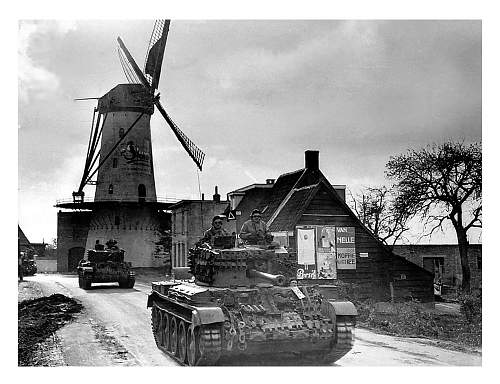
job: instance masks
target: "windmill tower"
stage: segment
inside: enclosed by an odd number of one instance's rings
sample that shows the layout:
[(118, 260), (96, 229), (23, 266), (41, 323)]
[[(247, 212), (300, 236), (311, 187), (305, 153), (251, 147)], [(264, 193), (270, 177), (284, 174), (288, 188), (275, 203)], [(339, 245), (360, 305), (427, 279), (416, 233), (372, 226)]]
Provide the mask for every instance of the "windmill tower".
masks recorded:
[[(85, 248), (93, 248), (97, 240), (102, 244), (111, 238), (115, 239), (126, 252), (126, 260), (132, 262), (134, 267), (144, 267), (159, 266), (163, 264), (161, 244), (162, 231), (162, 216), (171, 204), (157, 200), (154, 174), (150, 118), (156, 108), (164, 118), (181, 144), (201, 171), (205, 155), (176, 125), (160, 103), (159, 94), (155, 95), (159, 81), (170, 21), (160, 20), (155, 22), (143, 71), (138, 66), (122, 40), (118, 38), (120, 60), (129, 84), (119, 84), (99, 99), (94, 114), (83, 175), (78, 190), (73, 193), (73, 201), (58, 203), (56, 207), (75, 209), (86, 209), (91, 211)], [(96, 184), (94, 201), (86, 199), (83, 190), (87, 184)]]

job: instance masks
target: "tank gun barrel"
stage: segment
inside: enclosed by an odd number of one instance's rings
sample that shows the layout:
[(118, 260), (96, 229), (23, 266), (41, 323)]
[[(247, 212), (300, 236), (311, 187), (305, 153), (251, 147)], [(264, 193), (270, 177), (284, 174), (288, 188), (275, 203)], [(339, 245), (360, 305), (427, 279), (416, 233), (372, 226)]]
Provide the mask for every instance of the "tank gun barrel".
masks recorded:
[(256, 278), (261, 278), (266, 280), (278, 286), (284, 286), (286, 283), (286, 277), (280, 274), (277, 275), (259, 271), (254, 269), (248, 269), (247, 272), (247, 277)]

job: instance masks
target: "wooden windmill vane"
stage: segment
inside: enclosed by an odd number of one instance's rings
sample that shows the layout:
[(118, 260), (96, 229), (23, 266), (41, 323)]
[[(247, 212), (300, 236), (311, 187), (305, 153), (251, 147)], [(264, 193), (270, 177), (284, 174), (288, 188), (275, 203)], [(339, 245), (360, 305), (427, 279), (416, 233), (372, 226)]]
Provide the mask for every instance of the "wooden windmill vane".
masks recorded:
[[(174, 122), (160, 102), (159, 93), (155, 94), (158, 87), (169, 28), (171, 20), (157, 20), (154, 25), (153, 31), (151, 36), (143, 70), (141, 70), (128, 50), (122, 39), (118, 37), (120, 61), (127, 79), (130, 84), (140, 85), (143, 92), (136, 92), (135, 100), (138, 105), (137, 111), (142, 113), (126, 127), (121, 127), (122, 131), (117, 141), (104, 153), (102, 143), (99, 152), (97, 149), (100, 143), (108, 115), (108, 113), (116, 110), (112, 105), (114, 101), (112, 95), (110, 100), (104, 100), (107, 95), (99, 99), (99, 104), (94, 113), (83, 175), (78, 190), (72, 194), (74, 202), (84, 202), (83, 188), (88, 184), (97, 184), (100, 180), (92, 181), (93, 176), (109, 161), (117, 149), (131, 157), (141, 158), (147, 161), (147, 153), (142, 152), (129, 140), (131, 131), (136, 128), (144, 114), (152, 115), (155, 106), (172, 130), (174, 134), (198, 168), (202, 170), (203, 162), (205, 155)], [(128, 106), (129, 111), (134, 110)]]

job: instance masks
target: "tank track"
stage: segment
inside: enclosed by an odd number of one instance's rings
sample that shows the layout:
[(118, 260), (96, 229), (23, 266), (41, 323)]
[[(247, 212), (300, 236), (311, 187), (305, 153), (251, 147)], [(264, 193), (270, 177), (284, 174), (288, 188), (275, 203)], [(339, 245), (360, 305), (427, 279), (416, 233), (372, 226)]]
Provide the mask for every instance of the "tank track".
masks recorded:
[(202, 365), (204, 366), (213, 365), (219, 360), (221, 353), (221, 332), (220, 327), (203, 326), (201, 328), (200, 343), (199, 348), (201, 352), (201, 356), (196, 365)]
[[(193, 329), (193, 333), (195, 337), (195, 354), (193, 359), (188, 359), (189, 350), (190, 346), (187, 337), (184, 337), (184, 348), (187, 350), (184, 357), (179, 356), (179, 343), (181, 343), (179, 334), (182, 322), (187, 335), (192, 328), (192, 324), (184, 319), (155, 305), (152, 308), (152, 319), (151, 324), (155, 342), (158, 348), (182, 365), (205, 366), (213, 365), (219, 360), (221, 353), (221, 329), (220, 325), (214, 324), (198, 326)], [(170, 340), (165, 342), (164, 330), (160, 330), (160, 317), (155, 311), (161, 312), (163, 318), (166, 313), (169, 323), (174, 316), (178, 325), (177, 342), (177, 347), (174, 353), (170, 347)]]
[(323, 357), (323, 363), (333, 363), (341, 358), (351, 350), (354, 344), (354, 334), (355, 320), (354, 316), (337, 316), (336, 323), (336, 342), (333, 346), (331, 350), (327, 355)]

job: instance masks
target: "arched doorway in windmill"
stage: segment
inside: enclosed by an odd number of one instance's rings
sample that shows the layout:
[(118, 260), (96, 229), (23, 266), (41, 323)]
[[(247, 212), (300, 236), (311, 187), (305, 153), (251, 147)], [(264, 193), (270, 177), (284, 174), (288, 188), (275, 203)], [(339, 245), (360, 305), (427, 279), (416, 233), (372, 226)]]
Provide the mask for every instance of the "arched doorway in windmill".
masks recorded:
[(146, 194), (146, 188), (144, 184), (139, 184), (138, 189), (138, 198), (139, 202), (145, 202)]
[(84, 258), (85, 251), (85, 247), (74, 247), (69, 249), (68, 254), (68, 271), (72, 272), (76, 271), (79, 261)]

